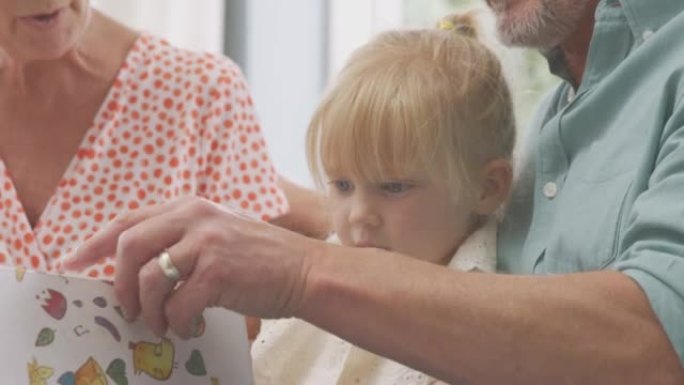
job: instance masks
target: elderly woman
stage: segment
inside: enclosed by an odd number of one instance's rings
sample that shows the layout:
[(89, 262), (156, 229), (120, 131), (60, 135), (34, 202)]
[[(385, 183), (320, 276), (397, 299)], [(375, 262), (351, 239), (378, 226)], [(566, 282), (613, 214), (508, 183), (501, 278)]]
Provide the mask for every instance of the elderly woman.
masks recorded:
[[(282, 215), (289, 209), (269, 157), (243, 76), (231, 60), (206, 54), (197, 54), (175, 48), (158, 38), (133, 31), (110, 19), (91, 7), (88, 0), (0, 0), (0, 210), (0, 264), (20, 266), (42, 271), (59, 270), (63, 258), (121, 212), (189, 195), (199, 196), (258, 219), (268, 220)], [(114, 265), (109, 261), (83, 271), (90, 277), (108, 278), (114, 275)], [(293, 216), (279, 219), (283, 224), (302, 229), (310, 223)], [(285, 182), (288, 191), (294, 191), (296, 206), (300, 190)]]

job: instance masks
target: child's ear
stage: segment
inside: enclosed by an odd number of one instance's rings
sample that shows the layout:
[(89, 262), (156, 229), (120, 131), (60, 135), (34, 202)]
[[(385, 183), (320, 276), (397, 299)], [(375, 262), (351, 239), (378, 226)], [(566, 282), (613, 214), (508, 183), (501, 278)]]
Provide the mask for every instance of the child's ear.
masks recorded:
[(474, 210), (478, 215), (489, 215), (495, 212), (507, 199), (510, 192), (512, 181), (512, 169), (510, 161), (503, 159), (493, 159), (483, 166), (479, 179), (480, 187), (475, 201)]

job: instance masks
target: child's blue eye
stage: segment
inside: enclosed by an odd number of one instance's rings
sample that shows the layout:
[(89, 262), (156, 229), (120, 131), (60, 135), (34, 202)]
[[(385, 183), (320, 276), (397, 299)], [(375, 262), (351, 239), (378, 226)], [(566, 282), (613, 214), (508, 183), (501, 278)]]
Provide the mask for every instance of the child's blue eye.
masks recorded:
[(331, 182), (335, 190), (341, 193), (352, 191), (353, 187), (352, 183), (347, 180), (336, 180)]
[(381, 191), (392, 194), (400, 194), (405, 192), (409, 190), (413, 186), (405, 182), (385, 182), (380, 185)]

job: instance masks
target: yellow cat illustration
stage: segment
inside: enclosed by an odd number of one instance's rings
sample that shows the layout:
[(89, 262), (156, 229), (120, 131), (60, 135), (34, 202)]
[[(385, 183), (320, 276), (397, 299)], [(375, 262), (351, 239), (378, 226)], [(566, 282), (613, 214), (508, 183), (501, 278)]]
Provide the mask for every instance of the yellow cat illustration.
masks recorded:
[(143, 341), (135, 343), (133, 342), (129, 343), (129, 348), (133, 350), (134, 374), (139, 375), (144, 372), (156, 380), (167, 380), (171, 375), (173, 370), (174, 360), (174, 347), (170, 340), (164, 338), (161, 342), (157, 344)]

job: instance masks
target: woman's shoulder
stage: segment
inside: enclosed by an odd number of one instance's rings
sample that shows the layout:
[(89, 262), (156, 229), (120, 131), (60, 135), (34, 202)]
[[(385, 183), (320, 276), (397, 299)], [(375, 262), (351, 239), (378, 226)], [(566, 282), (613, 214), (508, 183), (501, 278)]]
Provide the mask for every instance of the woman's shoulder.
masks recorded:
[(219, 85), (225, 83), (231, 83), (230, 79), (237, 77), (241, 79), (243, 75), (240, 69), (233, 60), (223, 55), (207, 52), (194, 51), (176, 46), (164, 39), (148, 33), (141, 33), (136, 42), (131, 52), (130, 64), (141, 69), (135, 72), (144, 80), (151, 79), (165, 81), (183, 82), (187, 87), (188, 82), (206, 84), (213, 83)]
[[(142, 32), (137, 38), (115, 82), (116, 93), (122, 106), (127, 105), (130, 111), (136, 110), (141, 114), (157, 111), (165, 111), (165, 116), (176, 118), (191, 116), (194, 120), (203, 119), (209, 115), (219, 118), (244, 112), (251, 113), (248, 109), (253, 105), (245, 78), (238, 66), (229, 58), (218, 54), (198, 52), (178, 47), (159, 37)], [(140, 108), (133, 108), (134, 104)], [(203, 128), (207, 125), (202, 122)]]

